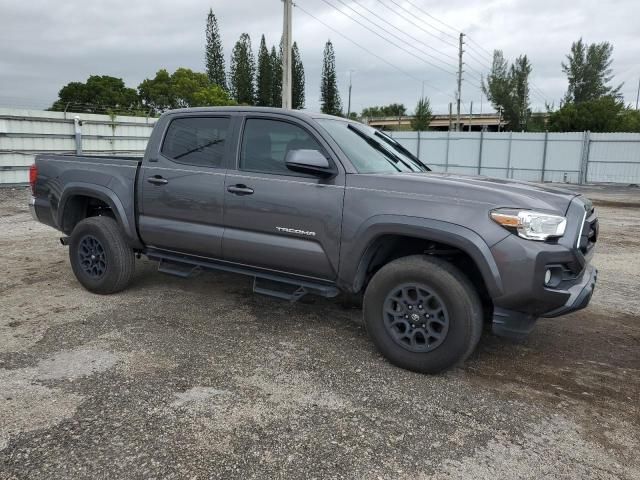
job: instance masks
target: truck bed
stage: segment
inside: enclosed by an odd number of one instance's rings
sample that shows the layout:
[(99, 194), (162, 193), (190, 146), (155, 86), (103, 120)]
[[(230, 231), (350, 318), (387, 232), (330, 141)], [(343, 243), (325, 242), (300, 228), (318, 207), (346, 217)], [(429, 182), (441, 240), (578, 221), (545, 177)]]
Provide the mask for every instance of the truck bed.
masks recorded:
[(69, 234), (62, 221), (60, 214), (68, 202), (79, 202), (84, 195), (96, 197), (118, 213), (123, 223), (122, 227), (133, 246), (139, 242), (135, 224), (136, 180), (143, 157), (52, 154), (36, 155), (35, 163), (39, 180), (34, 194), (33, 209), (40, 221)]

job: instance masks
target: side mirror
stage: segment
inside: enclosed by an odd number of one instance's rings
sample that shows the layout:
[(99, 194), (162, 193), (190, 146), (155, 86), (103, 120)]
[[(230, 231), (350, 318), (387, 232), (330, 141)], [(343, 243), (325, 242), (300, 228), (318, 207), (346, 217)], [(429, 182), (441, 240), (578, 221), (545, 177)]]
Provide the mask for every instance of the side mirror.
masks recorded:
[(301, 149), (297, 150), (292, 150), (288, 152), (285, 159), (285, 163), (288, 169), (298, 172), (310, 174), (323, 177), (330, 177), (336, 174), (335, 169), (333, 168), (328, 160), (320, 151), (311, 149)]

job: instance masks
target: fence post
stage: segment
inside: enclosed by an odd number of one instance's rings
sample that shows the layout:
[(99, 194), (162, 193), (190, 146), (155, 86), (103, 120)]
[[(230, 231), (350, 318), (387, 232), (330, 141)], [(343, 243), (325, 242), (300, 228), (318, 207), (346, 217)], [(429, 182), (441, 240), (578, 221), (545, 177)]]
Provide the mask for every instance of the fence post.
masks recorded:
[(582, 184), (586, 183), (589, 152), (590, 140), (590, 131), (584, 131), (583, 134), (583, 139), (581, 153), (580, 162), (578, 183), (582, 185)]
[(540, 180), (542, 184), (543, 183), (545, 179), (545, 173), (547, 157), (548, 141), (548, 130), (545, 130), (545, 132), (543, 150), (541, 178)]
[(506, 178), (513, 178), (512, 172), (510, 172), (511, 168), (511, 157), (512, 143), (512, 139), (513, 131), (510, 131), (509, 134), (508, 146), (507, 167)]
[(448, 130), (447, 133), (446, 153), (445, 156), (445, 172), (448, 172), (449, 160), (450, 139), (450, 130)]
[(584, 178), (583, 183), (587, 184), (588, 180), (589, 157), (590, 155), (590, 142), (591, 144), (590, 135), (590, 131), (586, 131), (586, 145), (585, 149), (584, 168)]
[(481, 175), (482, 160), (483, 142), (483, 137), (484, 131), (482, 130), (481, 129), (480, 134), (479, 152), (478, 161), (478, 166), (477, 175)]
[(74, 116), (74, 127), (75, 139), (76, 155), (82, 155), (82, 134), (81, 129), (82, 123), (79, 116)]

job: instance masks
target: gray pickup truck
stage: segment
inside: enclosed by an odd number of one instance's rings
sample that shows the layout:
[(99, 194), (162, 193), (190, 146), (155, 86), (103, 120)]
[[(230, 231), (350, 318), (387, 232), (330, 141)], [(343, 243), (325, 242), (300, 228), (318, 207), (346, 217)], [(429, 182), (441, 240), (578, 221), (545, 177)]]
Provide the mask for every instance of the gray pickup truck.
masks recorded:
[(340, 294), (362, 300), (365, 327), (378, 349), (394, 364), (417, 372), (436, 373), (461, 362), (474, 351), (486, 322), (497, 335), (522, 337), (529, 333), (538, 317), (555, 317), (586, 307), (591, 297), (598, 273), (590, 264), (598, 234), (598, 219), (590, 201), (570, 191), (514, 181), (434, 172), (392, 138), (372, 128), (341, 118), (277, 109), (240, 107), (186, 109), (167, 112), (157, 121), (143, 159), (40, 154), (30, 171), (31, 207), (34, 218), (63, 232), (62, 243), (69, 246), (70, 265), (79, 282), (92, 293), (109, 294), (122, 290), (131, 282), (136, 255), (159, 261), (159, 271), (186, 277), (203, 269), (230, 271), (254, 277), (254, 291), (294, 301), (308, 293), (331, 297)]

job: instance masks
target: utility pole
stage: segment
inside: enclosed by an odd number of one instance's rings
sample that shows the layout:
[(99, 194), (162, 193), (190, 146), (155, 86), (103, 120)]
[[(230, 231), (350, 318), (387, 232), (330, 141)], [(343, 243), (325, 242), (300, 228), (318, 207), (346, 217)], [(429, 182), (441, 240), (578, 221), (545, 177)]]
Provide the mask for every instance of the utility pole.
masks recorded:
[(292, 63), (291, 59), (292, 45), (292, 0), (283, 0), (284, 4), (283, 33), (283, 50), (282, 67), (283, 71), (282, 84), (282, 109), (292, 109)]
[(468, 131), (471, 132), (472, 130), (472, 122), (473, 116), (472, 118), (473, 112), (473, 101), (471, 101), (470, 104), (469, 120), (469, 124)]
[(349, 70), (349, 80), (348, 95), (348, 99), (347, 118), (351, 117), (350, 116), (351, 99), (352, 85), (352, 74), (353, 70)]
[(456, 132), (461, 130), (460, 118), (461, 100), (462, 72), (463, 60), (462, 61), (464, 40), (463, 39), (465, 35), (464, 33), (460, 33), (459, 38), (459, 60), (458, 65), (457, 88), (457, 99), (456, 128)]
[(499, 107), (498, 108), (499, 117), (498, 122), (498, 132), (502, 131), (501, 130), (502, 116), (502, 106), (501, 106)]
[(451, 131), (452, 127), (452, 104), (450, 101), (449, 106), (449, 129), (447, 130)]
[(640, 97), (640, 80), (639, 78), (638, 84), (638, 88), (636, 100), (636, 110), (638, 110)]

